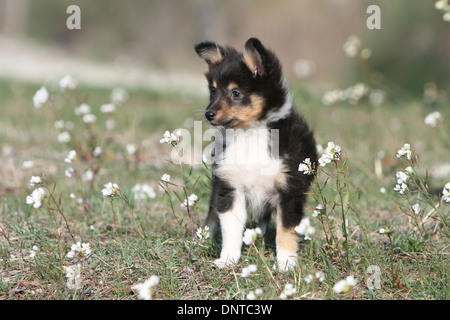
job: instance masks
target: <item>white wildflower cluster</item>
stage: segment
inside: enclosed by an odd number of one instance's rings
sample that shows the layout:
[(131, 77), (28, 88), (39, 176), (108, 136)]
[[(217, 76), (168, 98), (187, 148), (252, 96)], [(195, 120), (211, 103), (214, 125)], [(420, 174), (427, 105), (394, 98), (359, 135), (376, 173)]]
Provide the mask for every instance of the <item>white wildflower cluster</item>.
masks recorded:
[(322, 204), (320, 204), (316, 206), (314, 211), (313, 212), (312, 216), (316, 218), (320, 218), (320, 217), (324, 212), (324, 208)]
[(334, 292), (337, 293), (349, 292), (353, 286), (354, 287), (357, 283), (357, 279), (356, 279), (352, 276), (347, 276), (346, 279), (338, 281), (334, 286), (333, 289)]
[(400, 193), (400, 194), (404, 194), (408, 192), (409, 188), (408, 187), (407, 182), (410, 178), (410, 176), (412, 173), (412, 169), (413, 168), (409, 167), (404, 171), (398, 171), (396, 174), (397, 179), (397, 183), (395, 187), (394, 186), (394, 191), (396, 191)]
[(192, 194), (186, 198), (181, 205), (182, 208), (189, 208), (193, 206), (198, 199), (198, 196), (195, 194)]
[(155, 287), (159, 284), (160, 279), (157, 275), (153, 275), (143, 283), (138, 284), (132, 287), (132, 289), (134, 289), (138, 291), (138, 299), (141, 300), (151, 300), (152, 298), (152, 294)]
[(318, 161), (320, 166), (324, 166), (329, 163), (340, 160), (341, 152), (341, 147), (338, 145), (334, 144), (334, 142), (328, 142), (327, 148), (323, 151), (321, 158), (320, 157)]
[(418, 204), (414, 204), (412, 207), (413, 212), (417, 215), (420, 214), (421, 211), (420, 204), (416, 203)]
[(152, 199), (156, 198), (156, 193), (155, 191), (150, 185), (145, 183), (146, 184), (137, 184), (133, 186), (132, 191), (132, 192), (134, 196), (134, 200), (138, 201), (142, 201), (148, 199)]
[(321, 271), (319, 271), (314, 274), (315, 275), (310, 274), (306, 276), (305, 277), (304, 279), (307, 284), (309, 284), (316, 279), (320, 282), (323, 282), (325, 279), (325, 274)]
[(448, 0), (438, 0), (435, 4), (435, 8), (439, 10), (444, 12), (443, 16), (443, 20), (449, 22), (450, 22), (450, 5), (448, 4)]
[(37, 208), (41, 207), (43, 199), (48, 196), (44, 188), (42, 187), (43, 183), (42, 179), (38, 176), (32, 176), (30, 180), (30, 186), (33, 188), (37, 187), (36, 188), (30, 195), (26, 197), (26, 204), (30, 204), (34, 206), (33, 207), (37, 209)]
[(247, 277), (251, 274), (257, 271), (257, 266), (253, 264), (252, 264), (248, 266), (243, 268), (241, 272), (241, 277), (247, 278), (245, 277)]
[(311, 236), (315, 233), (315, 228), (311, 225), (310, 220), (309, 218), (303, 218), (299, 225), (294, 228), (294, 229), (298, 234), (303, 235), (305, 240), (311, 240)]
[(247, 294), (246, 299), (249, 300), (255, 300), (257, 297), (262, 295), (263, 294), (263, 290), (260, 288), (256, 289), (255, 291), (251, 291)]
[(77, 243), (71, 246), (71, 250), (67, 253), (66, 257), (71, 260), (72, 260), (73, 263), (88, 263), (91, 261), (91, 257), (92, 253), (89, 243), (82, 243), (78, 241)]
[(286, 284), (284, 289), (282, 293), (280, 294), (279, 298), (282, 299), (286, 299), (291, 296), (295, 294), (297, 291), (293, 284), (287, 283), (289, 284)]
[(65, 75), (64, 77), (60, 79), (59, 83), (59, 87), (61, 90), (62, 91), (71, 91), (77, 88), (78, 84), (77, 80), (75, 79), (70, 75)]
[(426, 117), (425, 116), (424, 123), (427, 125), (433, 128), (436, 127), (436, 126), (438, 122), (441, 118), (442, 117), (440, 112), (437, 111), (429, 113)]
[(197, 238), (201, 240), (208, 239), (210, 236), (210, 230), (208, 226), (205, 226), (205, 227), (197, 229), (196, 234)]
[(105, 184), (103, 189), (102, 190), (103, 198), (114, 197), (120, 189), (118, 185), (114, 183), (111, 182), (107, 182), (109, 183)]
[(34, 108), (39, 109), (41, 108), (43, 104), (47, 103), (49, 101), (50, 97), (49, 93), (45, 86), (42, 86), (35, 94), (33, 97), (33, 100)]
[(77, 154), (75, 150), (71, 150), (68, 155), (64, 160), (64, 162), (69, 164), (73, 162), (75, 159), (76, 161)]
[[(71, 150), (68, 155), (64, 160), (64, 162), (70, 164), (74, 161), (76, 160), (77, 154), (75, 150)], [(69, 168), (65, 170), (65, 176), (69, 178), (71, 178), (75, 172), (75, 170), (71, 165)]]
[(170, 182), (171, 177), (170, 174), (163, 174), (160, 179), (162, 181), (166, 183)]
[(450, 204), (450, 182), (446, 184), (443, 189), (442, 194), (442, 200), (445, 201), (445, 202)]
[(30, 251), (29, 250), (29, 254), (28, 258), (30, 259), (33, 259), (36, 255), (39, 250), (39, 247), (35, 245), (34, 245)]
[(95, 115), (91, 113), (92, 109), (88, 104), (84, 103), (74, 109), (75, 114), (80, 117), (83, 122), (87, 124), (96, 122), (96, 117)]
[(348, 102), (352, 105), (356, 105), (364, 98), (369, 97), (371, 91), (367, 85), (363, 83), (356, 83), (356, 84), (345, 89), (335, 89), (325, 92), (322, 98), (322, 103), (326, 106), (336, 104), (342, 102)]
[(397, 158), (401, 158), (403, 157), (407, 159), (407, 160), (411, 160), (412, 156), (412, 154), (410, 144), (404, 144), (404, 146), (400, 149), (397, 152)]
[(179, 130), (176, 132), (170, 133), (169, 131), (165, 131), (165, 132), (162, 139), (160, 141), (161, 144), (165, 143), (175, 145), (173, 144), (177, 144), (181, 139), (181, 131)]
[(249, 246), (257, 239), (258, 235), (260, 235), (262, 234), (262, 230), (258, 227), (254, 229), (247, 228), (249, 229), (246, 229), (243, 235), (243, 239), (242, 240), (245, 244)]
[(314, 173), (314, 169), (312, 166), (312, 164), (310, 158), (306, 158), (303, 162), (299, 164), (298, 172), (299, 171), (304, 173), (302, 174), (309, 175), (310, 175)]

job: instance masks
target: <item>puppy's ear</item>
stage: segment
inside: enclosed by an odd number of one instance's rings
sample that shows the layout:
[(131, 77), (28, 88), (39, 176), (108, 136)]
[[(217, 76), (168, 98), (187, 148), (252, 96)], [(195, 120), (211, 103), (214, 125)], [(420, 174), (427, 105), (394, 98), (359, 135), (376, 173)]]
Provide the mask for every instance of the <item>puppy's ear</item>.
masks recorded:
[(244, 61), (247, 67), (252, 73), (253, 77), (256, 77), (257, 75), (262, 76), (267, 72), (266, 67), (267, 63), (267, 54), (266, 50), (258, 38), (249, 38), (245, 44), (243, 54)]
[(215, 43), (211, 42), (202, 42), (194, 46), (194, 48), (196, 52), (200, 57), (206, 61), (209, 67), (213, 67), (213, 66), (218, 64), (223, 60), (224, 56), (224, 49), (220, 46)]

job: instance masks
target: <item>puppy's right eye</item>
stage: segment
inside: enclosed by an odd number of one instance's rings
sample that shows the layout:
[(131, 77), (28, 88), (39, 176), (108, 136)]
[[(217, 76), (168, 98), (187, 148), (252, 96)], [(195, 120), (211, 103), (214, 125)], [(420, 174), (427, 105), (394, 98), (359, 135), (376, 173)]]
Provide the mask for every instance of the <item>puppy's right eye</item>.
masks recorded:
[(212, 96), (215, 95), (216, 91), (216, 88), (214, 87), (210, 87), (210, 93)]

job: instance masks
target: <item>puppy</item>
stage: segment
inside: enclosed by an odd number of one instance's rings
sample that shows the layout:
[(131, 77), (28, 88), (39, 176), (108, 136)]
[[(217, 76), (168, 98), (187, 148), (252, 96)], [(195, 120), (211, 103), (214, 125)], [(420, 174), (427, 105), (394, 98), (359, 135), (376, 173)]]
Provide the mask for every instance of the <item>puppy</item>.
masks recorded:
[(304, 120), (293, 108), (291, 96), (285, 84), (280, 62), (273, 52), (265, 48), (257, 38), (250, 38), (245, 44), (243, 52), (239, 52), (233, 48), (221, 46), (213, 42), (202, 42), (194, 46), (196, 52), (208, 65), (206, 76), (209, 85), (210, 99), (204, 115), (207, 122), (220, 133), (215, 138), (215, 151), (212, 169), (212, 192), (208, 216), (205, 223), (213, 236), (220, 229), (222, 236), (222, 247), (219, 259), (215, 260), (216, 266), (221, 267), (240, 261), (243, 234), (248, 219), (258, 222), (263, 235), (265, 233), (272, 212), (276, 210), (276, 252), (279, 271), (285, 271), (297, 264), (298, 236), (294, 229), (301, 222), (307, 192), (313, 176), (298, 171), (299, 164), (307, 158), (311, 159), (312, 166), (316, 168), (317, 160), (316, 144), (312, 132)]

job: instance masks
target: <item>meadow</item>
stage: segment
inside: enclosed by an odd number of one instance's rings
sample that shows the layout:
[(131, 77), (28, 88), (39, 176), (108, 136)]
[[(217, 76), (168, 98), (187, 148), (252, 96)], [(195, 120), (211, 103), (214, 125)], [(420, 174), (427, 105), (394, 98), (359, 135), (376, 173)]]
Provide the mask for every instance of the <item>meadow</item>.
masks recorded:
[[(178, 128), (192, 129), (193, 120), (202, 121), (207, 96), (145, 89), (121, 89), (89, 87), (79, 83), (73, 86), (67, 78), (65, 83), (45, 83), (49, 97), (42, 93), (32, 101), (41, 85), (3, 79), (0, 83), (0, 143), (2, 147), (0, 182), (0, 299), (129, 300), (148, 298), (159, 300), (197, 299), (202, 300), (225, 299), (384, 299), (449, 299), (449, 220), (450, 204), (444, 186), (450, 182), (449, 160), (450, 110), (444, 95), (433, 83), (425, 86), (423, 97), (411, 96), (388, 84), (382, 90), (359, 85), (322, 95), (312, 95), (305, 83), (290, 83), (295, 106), (313, 128), (317, 141), (325, 150), (330, 141), (340, 147), (339, 154), (318, 170), (309, 197), (305, 215), (310, 221), (300, 245), (298, 268), (282, 274), (275, 269), (274, 225), (270, 227), (266, 239), (253, 238), (244, 246), (241, 260), (237, 265), (223, 269), (214, 268), (212, 261), (218, 257), (220, 247), (199, 230), (208, 210), (210, 176), (207, 164), (195, 166), (172, 164), (170, 155), (177, 141), (161, 141), (165, 132), (173, 133)], [(435, 110), (440, 112), (434, 126), (424, 119)]]

